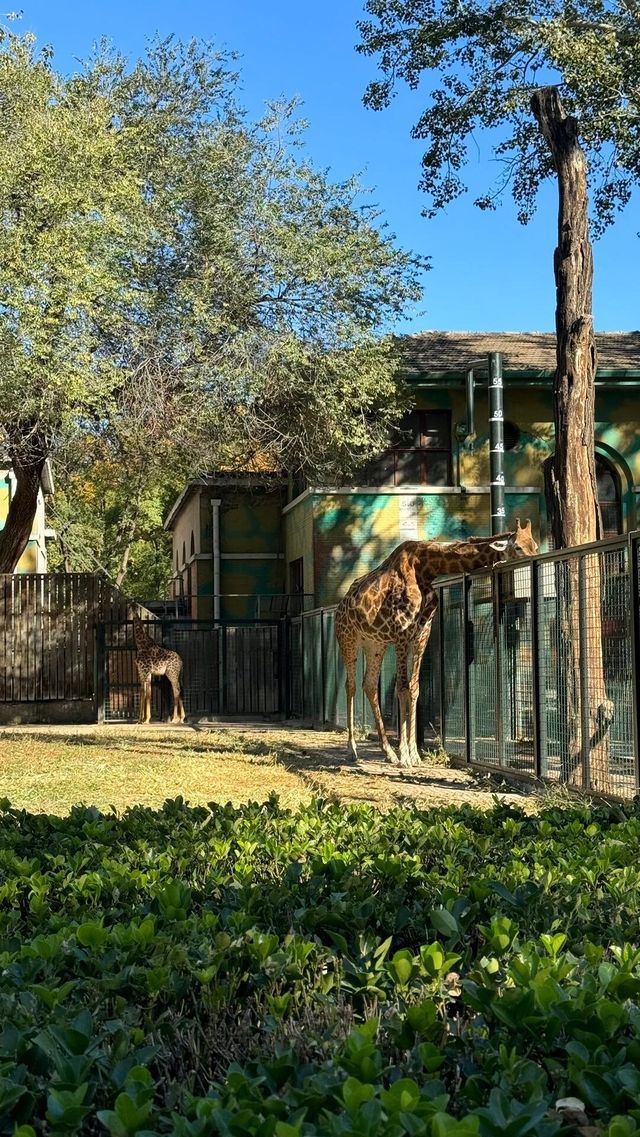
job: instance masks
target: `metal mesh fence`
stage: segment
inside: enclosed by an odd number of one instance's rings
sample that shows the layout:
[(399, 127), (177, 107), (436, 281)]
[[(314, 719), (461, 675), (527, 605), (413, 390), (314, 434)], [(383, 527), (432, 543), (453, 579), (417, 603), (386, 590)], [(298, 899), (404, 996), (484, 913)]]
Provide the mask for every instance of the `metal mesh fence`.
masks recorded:
[(469, 690), (471, 759), (483, 764), (496, 765), (501, 764), (498, 723), (501, 711), (500, 696), (497, 679), (498, 647), (495, 633), (493, 577), (488, 573), (475, 575), (471, 578), (469, 594)]
[[(178, 653), (182, 661), (181, 683), (182, 695), (187, 716), (196, 718), (226, 715), (273, 715), (282, 712), (281, 677), (281, 625), (277, 623), (221, 623), (158, 620), (145, 622), (146, 633), (161, 647)], [(140, 706), (140, 686), (136, 663), (137, 656), (132, 623), (127, 620), (104, 623), (104, 701), (103, 710), (105, 721), (136, 721)], [(152, 684), (152, 719), (164, 720), (171, 714), (173, 702), (169, 682), (159, 675)]]
[(500, 571), (495, 575), (498, 621), (497, 632), (499, 671), (498, 679), (503, 737), (501, 741), (502, 761), (509, 768), (531, 774), (535, 773), (534, 739), (534, 706), (532, 656), (531, 581), (531, 564), (522, 564), (510, 569)]
[[(439, 608), (422, 666), (418, 727), (425, 741), (440, 737), (447, 752), (482, 765), (530, 774), (627, 797), (634, 796), (638, 782), (638, 685), (636, 669), (640, 661), (640, 584), (638, 536), (560, 552), (439, 583)], [(293, 714), (314, 722), (346, 726), (345, 670), (335, 637), (335, 608), (305, 614), (291, 621), (289, 642), (290, 708)], [(398, 727), (393, 648), (387, 650), (380, 677), (380, 702), (387, 728)], [(362, 691), (363, 660), (358, 663), (355, 715), (358, 726), (373, 730), (373, 717)]]
[(440, 619), (441, 635), (439, 647), (441, 680), (441, 735), (444, 749), (453, 756), (464, 757), (466, 752), (464, 696), (465, 684), (464, 659), (464, 637), (463, 582), (455, 582), (442, 589), (440, 604)]

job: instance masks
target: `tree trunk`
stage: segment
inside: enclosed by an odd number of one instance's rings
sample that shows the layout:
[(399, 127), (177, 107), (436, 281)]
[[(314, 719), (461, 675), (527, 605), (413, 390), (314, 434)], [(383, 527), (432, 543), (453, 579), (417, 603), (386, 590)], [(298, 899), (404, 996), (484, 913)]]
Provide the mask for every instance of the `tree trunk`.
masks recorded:
[[(555, 253), (557, 364), (554, 389), (555, 452), (545, 472), (548, 511), (555, 548), (564, 548), (591, 542), (601, 537), (601, 520), (597, 497), (594, 438), (596, 349), (593, 328), (592, 303), (593, 262), (588, 213), (587, 160), (578, 140), (578, 121), (565, 113), (556, 87), (545, 87), (534, 93), (530, 106), (551, 151), (557, 175), (559, 196), (558, 243)], [(597, 554), (586, 555), (581, 583), (577, 561), (558, 573), (557, 587), (565, 593), (560, 616), (565, 651), (564, 682), (569, 728), (568, 753), (563, 764), (565, 773), (585, 786), (604, 791), (610, 788), (608, 730), (612, 717), (612, 705), (607, 698), (603, 671), (600, 566)], [(587, 677), (589, 707), (581, 711), (579, 675), (581, 670)], [(580, 621), (587, 621), (581, 644), (587, 658), (581, 660)]]
[(556, 87), (547, 87), (535, 92), (531, 105), (543, 135), (551, 150), (557, 174), (559, 191), (558, 246), (555, 252), (557, 365), (554, 389), (555, 453), (551, 468), (551, 499), (549, 503), (552, 534), (556, 549), (596, 541), (602, 533), (597, 497), (594, 444), (596, 350), (593, 329), (592, 302), (593, 258), (589, 233), (587, 171), (586, 157), (578, 141), (577, 121), (565, 113)]
[(48, 449), (44, 439), (39, 433), (32, 433), (24, 447), (11, 447), (11, 461), (16, 480), (16, 491), (12, 498), (4, 527), (0, 534), (0, 573), (10, 573), (14, 572), (18, 562), (27, 545), (31, 534), (36, 513), (42, 473), (48, 454)]

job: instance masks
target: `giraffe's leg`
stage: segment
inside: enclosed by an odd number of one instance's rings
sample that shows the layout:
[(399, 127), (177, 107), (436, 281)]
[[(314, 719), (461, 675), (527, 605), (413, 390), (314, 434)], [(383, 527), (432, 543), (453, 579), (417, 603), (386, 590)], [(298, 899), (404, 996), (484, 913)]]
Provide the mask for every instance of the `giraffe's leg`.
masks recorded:
[(408, 732), (408, 745), (413, 764), (420, 764), (421, 758), (417, 742), (417, 708), (419, 696), (419, 684), (421, 663), (429, 640), (433, 616), (432, 615), (414, 642), (411, 672), (409, 684), (410, 702)]
[(399, 760), (389, 743), (385, 729), (379, 701), (378, 684), (381, 667), (387, 645), (381, 645), (377, 643), (365, 643), (364, 650), (366, 667), (363, 685), (364, 692), (370, 704), (374, 716), (380, 745), (387, 760), (395, 765)]
[(145, 720), (146, 707), (145, 706), (147, 673), (145, 668), (136, 663), (136, 667), (138, 675), (139, 685), (139, 711), (138, 722), (142, 724)]
[(179, 673), (175, 675), (172, 674), (168, 676), (171, 684), (173, 697), (173, 707), (171, 723), (183, 723), (185, 716), (185, 712), (181, 694)]
[(141, 672), (140, 679), (140, 700), (139, 723), (149, 723), (151, 718), (151, 684), (152, 680), (151, 673), (147, 673)]
[(151, 722), (152, 707), (152, 674), (149, 672), (145, 686), (145, 723), (147, 724)]
[(402, 766), (410, 766), (412, 760), (409, 745), (409, 737), (408, 733), (410, 713), (410, 692), (408, 674), (407, 644), (396, 644), (396, 658), (397, 662), (396, 679), (396, 688), (399, 706), (399, 761)]
[(348, 732), (347, 755), (349, 761), (357, 761), (357, 751), (355, 741), (355, 723), (354, 708), (356, 684), (356, 671), (358, 647), (358, 639), (337, 633), (338, 642), (345, 663), (346, 673), (347, 722)]

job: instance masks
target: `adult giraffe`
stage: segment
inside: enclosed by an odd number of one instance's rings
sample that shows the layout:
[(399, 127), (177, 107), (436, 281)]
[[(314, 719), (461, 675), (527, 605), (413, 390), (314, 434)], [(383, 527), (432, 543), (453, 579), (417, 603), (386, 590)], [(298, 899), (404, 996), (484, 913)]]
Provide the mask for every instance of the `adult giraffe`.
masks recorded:
[[(354, 582), (336, 609), (336, 635), (345, 663), (347, 675), (348, 750), (350, 760), (357, 760), (354, 725), (355, 678), (358, 649), (363, 646), (366, 666), (363, 687), (372, 709), (381, 747), (388, 761), (396, 763), (398, 759), (386, 736), (378, 695), (378, 683), (382, 661), (388, 646), (393, 643), (396, 654), (396, 687), (399, 704), (399, 761), (402, 766), (420, 763), (416, 732), (420, 665), (428, 642), (438, 598), (433, 583), (436, 577), (490, 567), (500, 562), (534, 555), (539, 547), (533, 538), (530, 519), (523, 528), (518, 518), (515, 531), (487, 537), (478, 537), (447, 543), (436, 541), (407, 541), (398, 546), (380, 566)], [(411, 670), (409, 676), (409, 654), (412, 648)]]

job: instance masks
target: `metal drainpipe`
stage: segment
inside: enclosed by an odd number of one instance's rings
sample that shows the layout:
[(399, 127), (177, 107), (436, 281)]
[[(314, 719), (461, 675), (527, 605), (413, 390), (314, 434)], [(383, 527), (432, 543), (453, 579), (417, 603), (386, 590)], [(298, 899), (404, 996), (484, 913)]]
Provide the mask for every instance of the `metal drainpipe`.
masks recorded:
[(212, 561), (213, 593), (213, 617), (217, 622), (220, 618), (220, 507), (221, 503), (219, 499), (211, 499), (212, 543)]
[(504, 444), (503, 367), (503, 353), (493, 352), (488, 354), (489, 388), (488, 392), (489, 404), (490, 478), (491, 528), (492, 535), (504, 531), (506, 514), (505, 505)]
[(474, 396), (474, 370), (472, 366), (467, 370), (466, 377), (466, 423), (467, 437), (475, 435), (475, 419)]

